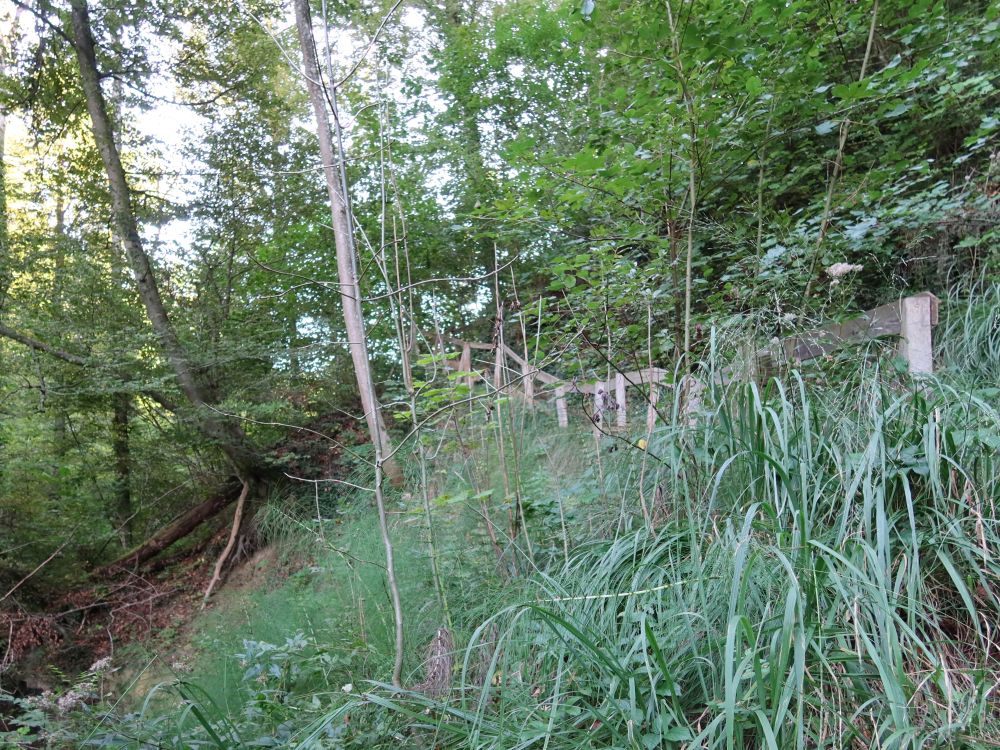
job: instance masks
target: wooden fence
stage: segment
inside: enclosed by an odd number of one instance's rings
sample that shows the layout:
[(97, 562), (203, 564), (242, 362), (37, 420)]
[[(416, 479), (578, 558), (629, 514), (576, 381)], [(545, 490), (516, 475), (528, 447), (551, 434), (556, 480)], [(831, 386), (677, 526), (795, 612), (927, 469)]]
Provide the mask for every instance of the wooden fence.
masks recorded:
[[(583, 382), (567, 381), (537, 368), (506, 344), (472, 342), (440, 335), (437, 340), (440, 351), (452, 346), (460, 351), (460, 359), (446, 359), (444, 365), (451, 371), (462, 373), (466, 384), (471, 388), (477, 379), (483, 379), (499, 391), (518, 393), (531, 404), (541, 397), (554, 402), (558, 423), (562, 428), (569, 425), (568, 394), (584, 394), (593, 397), (593, 409), (590, 416), (597, 431), (611, 427), (623, 429), (627, 426), (627, 392), (630, 387), (641, 387), (647, 407), (647, 428), (652, 429), (656, 419), (656, 405), (661, 388), (674, 386), (668, 382), (669, 370), (654, 367), (618, 373), (609, 381)], [(802, 363), (831, 353), (847, 345), (861, 343), (881, 337), (899, 336), (898, 352), (908, 363), (909, 372), (915, 376), (933, 373), (933, 328), (938, 322), (938, 299), (928, 291), (877, 307), (847, 322), (831, 324), (781, 340), (755, 352), (749, 372), (739, 373), (733, 367), (722, 371), (716, 378), (722, 383), (746, 377), (765, 377), (779, 365)], [(478, 369), (473, 360), (473, 351), (488, 351), (492, 353), (492, 379), (488, 377), (489, 368)], [(691, 380), (688, 398), (688, 408), (696, 407), (705, 384)], [(512, 371), (518, 374), (508, 383), (507, 374)]]

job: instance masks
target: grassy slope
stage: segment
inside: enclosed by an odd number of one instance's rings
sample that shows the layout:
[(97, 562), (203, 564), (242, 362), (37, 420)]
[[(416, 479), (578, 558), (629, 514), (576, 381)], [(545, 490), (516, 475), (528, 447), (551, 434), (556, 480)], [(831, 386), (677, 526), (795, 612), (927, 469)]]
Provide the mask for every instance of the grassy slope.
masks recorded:
[[(815, 384), (793, 374), (763, 392), (751, 385), (713, 393), (696, 423), (673, 417), (653, 435), (646, 454), (607, 440), (597, 453), (589, 436), (556, 433), (545, 417), (517, 416), (506, 449), (508, 482), (500, 476), (493, 424), (473, 423), (454, 446), (444, 446), (434, 467), (438, 539), (459, 649), (453, 691), (444, 701), (379, 687), (391, 661), (388, 601), (382, 580), (375, 524), (364, 500), (320, 530), (307, 517), (271, 516), (269, 528), (278, 545), (310, 562), (279, 586), (232, 600), (197, 626), (195, 669), (132, 716), (62, 723), (58, 729), (135, 748), (142, 737), (164, 747), (374, 747), (579, 748), (733, 747), (995, 747), (1000, 739), (997, 711), (998, 525), (995, 506), (1000, 445), (995, 307), (986, 306), (966, 319), (954, 316), (948, 355), (952, 371), (920, 387), (886, 365), (858, 370), (856, 358)], [(395, 497), (395, 529), (409, 622), (409, 685), (421, 680), (422, 647), (442, 620), (429, 575), (419, 497)], [(505, 487), (520, 495), (529, 518), (530, 547), (523, 534), (498, 566), (483, 530), (477, 494), (490, 491), (494, 516), (503, 520)], [(652, 514), (654, 529), (643, 523), (642, 502)], [(521, 572), (513, 581), (501, 572), (514, 566)]]

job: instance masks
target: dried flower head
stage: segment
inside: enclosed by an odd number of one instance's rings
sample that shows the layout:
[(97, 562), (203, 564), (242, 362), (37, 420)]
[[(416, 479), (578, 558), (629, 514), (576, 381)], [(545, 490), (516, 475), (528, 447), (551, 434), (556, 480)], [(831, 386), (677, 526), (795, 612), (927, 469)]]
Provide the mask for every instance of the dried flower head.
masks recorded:
[(860, 272), (863, 268), (863, 265), (859, 264), (853, 264), (840, 262), (829, 266), (826, 270), (827, 275), (834, 279), (838, 279), (852, 273)]
[(106, 671), (110, 668), (112, 661), (111, 657), (104, 657), (94, 662), (90, 667), (88, 671), (92, 673), (101, 673)]

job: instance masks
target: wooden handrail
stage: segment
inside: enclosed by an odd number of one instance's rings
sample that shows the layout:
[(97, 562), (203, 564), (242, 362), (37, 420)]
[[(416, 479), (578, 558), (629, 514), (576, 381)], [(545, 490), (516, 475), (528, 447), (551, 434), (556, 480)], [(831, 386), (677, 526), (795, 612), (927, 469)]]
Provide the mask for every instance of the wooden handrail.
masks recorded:
[[(755, 361), (779, 359), (798, 364), (829, 354), (847, 345), (892, 335), (899, 335), (899, 353), (907, 360), (909, 372), (914, 375), (930, 374), (933, 370), (932, 330), (939, 320), (939, 298), (928, 292), (922, 292), (875, 308), (849, 321), (831, 324), (788, 337), (754, 353)], [(669, 370), (653, 367), (616, 374), (613, 380), (586, 382), (568, 381), (538, 368), (504, 343), (498, 353), (496, 344), (466, 341), (455, 337), (441, 335), (435, 338), (443, 354), (444, 344), (461, 348), (461, 358), (444, 360), (444, 367), (458, 372), (473, 373), (472, 350), (496, 352), (494, 387), (506, 388), (499, 380), (507, 358), (519, 366), (521, 390), (526, 401), (533, 402), (537, 395), (554, 396), (559, 426), (568, 427), (567, 395), (574, 393), (594, 396), (594, 411), (592, 418), (599, 429), (606, 413), (614, 412), (616, 425), (620, 428), (626, 427), (626, 392), (628, 387), (648, 387), (647, 425), (651, 430), (656, 418), (655, 404), (660, 386), (673, 387), (667, 380)], [(696, 411), (704, 385), (692, 380), (689, 386), (687, 411)], [(719, 373), (716, 381), (723, 384), (740, 377), (735, 368), (729, 367)], [(535, 381), (553, 388), (545, 388), (536, 394)], [(471, 389), (475, 376), (471, 373), (464, 381)], [(481, 372), (479, 377), (490, 382)]]

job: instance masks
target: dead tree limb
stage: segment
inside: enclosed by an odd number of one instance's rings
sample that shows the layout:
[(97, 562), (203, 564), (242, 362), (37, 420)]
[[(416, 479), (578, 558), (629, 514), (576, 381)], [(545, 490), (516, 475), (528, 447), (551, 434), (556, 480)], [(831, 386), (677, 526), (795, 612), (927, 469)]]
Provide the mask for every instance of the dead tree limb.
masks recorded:
[(205, 591), (202, 604), (202, 610), (206, 605), (214, 588), (221, 578), (222, 570), (234, 547), (242, 522), (244, 508), (251, 482), (245, 480), (238, 499), (230, 534), (226, 546), (216, 562), (212, 577)]
[[(65, 351), (33, 337), (10, 328), (6, 326), (0, 325), (0, 336), (22, 344), (36, 351), (45, 353), (67, 363), (82, 367), (91, 367), (100, 368), (100, 365), (82, 356)], [(133, 392), (146, 396), (170, 412), (177, 412), (179, 408), (175, 401), (159, 391), (141, 387), (137, 387)], [(128, 386), (134, 385), (133, 381), (120, 373), (114, 373), (114, 377), (122, 384)]]
[(64, 351), (32, 337), (21, 333), (6, 326), (0, 325), (0, 336), (7, 338), (22, 344), (34, 350), (46, 353), (68, 363), (80, 366), (87, 366), (90, 364), (88, 360), (81, 356)]

